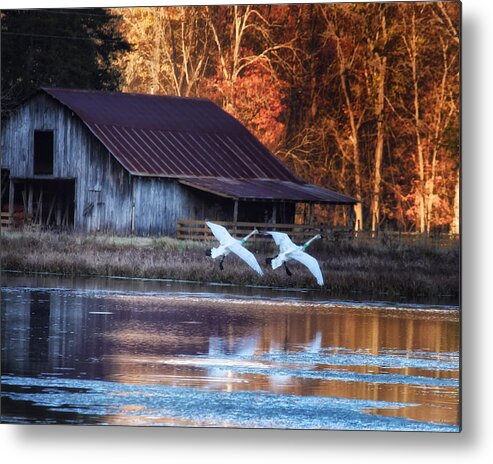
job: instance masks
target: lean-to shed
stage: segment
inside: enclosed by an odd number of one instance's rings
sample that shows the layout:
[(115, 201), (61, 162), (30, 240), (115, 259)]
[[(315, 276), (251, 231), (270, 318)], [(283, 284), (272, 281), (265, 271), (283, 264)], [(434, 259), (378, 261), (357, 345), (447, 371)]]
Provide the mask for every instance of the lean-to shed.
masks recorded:
[(293, 174), (258, 141), (242, 124), (211, 101), (204, 99), (94, 91), (44, 88), (15, 110), (2, 125), (2, 211), (22, 212), (41, 225), (71, 227), (81, 231), (110, 231), (121, 234), (158, 235), (175, 235), (177, 219), (186, 219), (264, 222), (268, 220), (287, 223), (294, 221), (295, 203), (355, 204), (355, 200), (342, 194), (306, 183)]

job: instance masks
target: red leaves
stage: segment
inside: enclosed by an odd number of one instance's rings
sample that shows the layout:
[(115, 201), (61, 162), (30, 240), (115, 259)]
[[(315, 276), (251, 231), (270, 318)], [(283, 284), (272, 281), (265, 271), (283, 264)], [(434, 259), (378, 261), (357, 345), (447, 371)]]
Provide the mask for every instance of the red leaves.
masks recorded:
[(276, 151), (281, 143), (285, 129), (285, 125), (282, 121), (286, 106), (283, 101), (286, 90), (287, 83), (276, 79), (272, 72), (260, 64), (253, 64), (242, 73), (234, 82), (224, 79), (218, 71), (208, 87), (205, 96), (214, 101), (239, 120), (272, 151)]

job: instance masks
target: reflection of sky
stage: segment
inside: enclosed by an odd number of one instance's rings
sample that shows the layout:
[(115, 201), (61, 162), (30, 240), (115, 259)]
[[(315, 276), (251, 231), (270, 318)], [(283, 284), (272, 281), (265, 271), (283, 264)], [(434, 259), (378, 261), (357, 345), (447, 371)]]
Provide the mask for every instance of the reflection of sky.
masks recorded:
[[(88, 292), (66, 289), (43, 291), (11, 288), (2, 290), (2, 374), (10, 376), (27, 376), (44, 380), (83, 381), (106, 381), (105, 386), (116, 383), (125, 391), (125, 385), (149, 385), (182, 389), (184, 395), (191, 395), (189, 389), (198, 389), (197, 396), (207, 392), (239, 394), (238, 407), (252, 401), (264, 401), (263, 395), (304, 397), (341, 399), (337, 407), (347, 406), (353, 413), (369, 415), (369, 424), (376, 414), (444, 424), (456, 424), (458, 416), (458, 323), (456, 317), (441, 313), (371, 312), (333, 308), (322, 311), (304, 308), (300, 304), (272, 305), (254, 301), (249, 303), (206, 299), (189, 301), (160, 296), (92, 290)], [(136, 402), (138, 388), (132, 395), (132, 409), (149, 413), (148, 406)], [(258, 411), (257, 420), (264, 424), (269, 420)], [(186, 424), (191, 419), (185, 415), (179, 420)], [(124, 421), (124, 411), (119, 409), (120, 420)], [(234, 420), (222, 417), (221, 421)]]

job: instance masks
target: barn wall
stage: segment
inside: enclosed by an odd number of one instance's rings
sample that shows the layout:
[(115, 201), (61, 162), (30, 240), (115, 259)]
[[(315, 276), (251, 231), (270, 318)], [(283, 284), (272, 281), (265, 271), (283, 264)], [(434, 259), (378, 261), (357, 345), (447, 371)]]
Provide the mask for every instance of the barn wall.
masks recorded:
[(206, 193), (197, 191), (184, 186), (173, 179), (145, 177), (134, 177), (135, 222), (137, 235), (165, 235), (174, 236), (176, 232), (176, 221), (180, 219), (201, 220), (205, 219), (218, 220), (231, 220), (233, 213), (233, 205), (232, 201)]
[(35, 178), (33, 170), (34, 130), (54, 130), (54, 140), (53, 178), (75, 178), (75, 201), (74, 228), (85, 232), (111, 230), (118, 233), (130, 233), (132, 208), (131, 187), (131, 177), (100, 142), (92, 134), (79, 118), (68, 109), (46, 94), (40, 93), (19, 107), (5, 122), (2, 129), (2, 168), (10, 169), (10, 178)]

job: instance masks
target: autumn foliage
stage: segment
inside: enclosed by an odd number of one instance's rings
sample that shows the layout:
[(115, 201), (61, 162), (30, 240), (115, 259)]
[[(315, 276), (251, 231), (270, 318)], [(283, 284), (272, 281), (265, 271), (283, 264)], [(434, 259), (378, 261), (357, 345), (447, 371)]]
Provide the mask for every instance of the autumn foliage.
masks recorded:
[[(121, 17), (120, 33), (133, 45), (133, 50), (118, 60), (126, 81), (122, 90), (210, 98), (241, 121), (277, 156), (287, 163), (305, 180), (349, 194), (362, 201), (355, 211), (360, 228), (386, 227), (395, 229), (428, 232), (437, 229), (458, 233), (459, 163), (459, 49), (460, 4), (455, 2), (402, 2), (396, 3), (249, 5), (115, 9)], [(317, 219), (341, 223), (348, 219), (348, 209), (317, 207)]]

